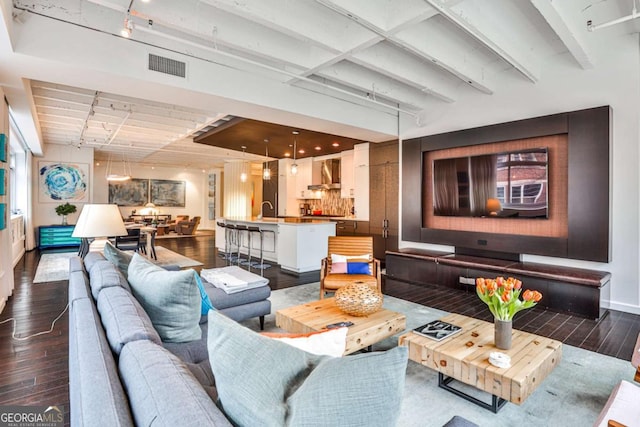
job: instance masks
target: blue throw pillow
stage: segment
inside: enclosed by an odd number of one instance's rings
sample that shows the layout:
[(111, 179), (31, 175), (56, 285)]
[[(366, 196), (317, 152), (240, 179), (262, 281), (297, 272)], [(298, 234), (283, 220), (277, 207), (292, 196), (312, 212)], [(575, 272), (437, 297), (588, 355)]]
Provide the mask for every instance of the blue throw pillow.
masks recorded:
[(369, 263), (365, 262), (347, 262), (347, 274), (361, 274), (370, 275), (371, 273), (369, 267)]
[(205, 290), (201, 279), (198, 273), (194, 271), (195, 279), (199, 289), (202, 300), (201, 305), (201, 315), (207, 315), (209, 310), (215, 310), (209, 297)]
[(343, 357), (317, 356), (270, 338), (262, 336), (226, 317), (218, 311), (209, 311), (208, 343), (209, 360), (216, 382), (220, 407), (234, 425), (258, 426), (315, 425), (362, 427), (384, 427), (396, 425), (400, 412), (409, 350), (405, 347), (397, 347), (385, 352), (373, 352)]

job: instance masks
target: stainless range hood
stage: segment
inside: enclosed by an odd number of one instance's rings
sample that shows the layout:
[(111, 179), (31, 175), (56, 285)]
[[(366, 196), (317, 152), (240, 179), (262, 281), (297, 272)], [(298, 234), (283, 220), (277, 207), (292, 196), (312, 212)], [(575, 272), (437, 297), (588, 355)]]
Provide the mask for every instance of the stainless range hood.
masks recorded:
[(340, 161), (339, 157), (334, 159), (328, 159), (321, 162), (321, 181), (308, 186), (308, 190), (323, 190), (340, 189)]

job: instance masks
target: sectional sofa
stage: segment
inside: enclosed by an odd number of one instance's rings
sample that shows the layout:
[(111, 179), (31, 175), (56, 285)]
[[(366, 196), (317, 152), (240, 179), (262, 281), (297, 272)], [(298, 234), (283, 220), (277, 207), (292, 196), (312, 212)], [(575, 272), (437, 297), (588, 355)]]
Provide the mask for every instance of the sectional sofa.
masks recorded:
[[(344, 357), (333, 357), (309, 353), (279, 340), (256, 333), (239, 324), (237, 320), (264, 314), (270, 292), (268, 286), (253, 289), (243, 296), (217, 294), (218, 289), (200, 279), (192, 270), (166, 271), (136, 254), (128, 265), (106, 260), (101, 253), (90, 253), (84, 258), (70, 258), (69, 295), (69, 360), (70, 420), (72, 426), (118, 426), (147, 425), (162, 426), (273, 426), (348, 425), (354, 427), (386, 427), (395, 425), (400, 413), (408, 355), (405, 347)], [(181, 286), (174, 280), (177, 276), (195, 281), (172, 292), (183, 302), (189, 300), (197, 331), (185, 328), (193, 337), (178, 340), (167, 328), (168, 315), (158, 317), (157, 309), (163, 310), (173, 302), (157, 298), (152, 308), (149, 304), (169, 287)], [(454, 417), (446, 427), (478, 427), (462, 418)], [(146, 297), (140, 281), (145, 278), (150, 293)], [(204, 312), (205, 292), (213, 307)]]

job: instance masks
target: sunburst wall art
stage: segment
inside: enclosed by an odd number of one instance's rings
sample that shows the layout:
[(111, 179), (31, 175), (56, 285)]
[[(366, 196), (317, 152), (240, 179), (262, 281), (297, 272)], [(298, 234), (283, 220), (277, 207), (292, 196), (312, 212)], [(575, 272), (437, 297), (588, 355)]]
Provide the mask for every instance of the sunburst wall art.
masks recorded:
[(46, 162), (39, 162), (39, 202), (53, 202), (68, 201), (87, 202), (89, 199), (89, 169), (88, 164), (74, 163)]

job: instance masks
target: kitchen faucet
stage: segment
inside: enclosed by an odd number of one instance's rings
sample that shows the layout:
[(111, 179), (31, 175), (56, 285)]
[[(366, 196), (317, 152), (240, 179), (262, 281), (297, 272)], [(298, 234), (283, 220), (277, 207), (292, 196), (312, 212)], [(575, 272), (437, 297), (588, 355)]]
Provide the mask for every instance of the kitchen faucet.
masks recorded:
[(263, 217), (263, 208), (265, 203), (268, 204), (271, 209), (275, 209), (274, 208), (271, 202), (267, 200), (266, 200), (261, 203), (260, 212), (260, 213), (257, 218), (258, 219), (262, 219)]

